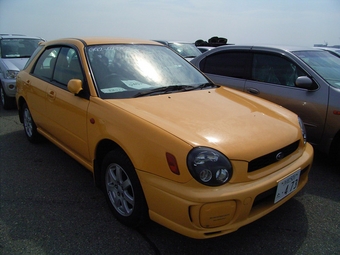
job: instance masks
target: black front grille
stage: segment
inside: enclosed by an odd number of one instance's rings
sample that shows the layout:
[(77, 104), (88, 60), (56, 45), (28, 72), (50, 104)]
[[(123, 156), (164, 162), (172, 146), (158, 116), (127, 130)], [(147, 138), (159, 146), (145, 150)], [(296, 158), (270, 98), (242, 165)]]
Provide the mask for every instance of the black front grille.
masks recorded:
[[(252, 172), (267, 166), (276, 162), (286, 157), (292, 153), (298, 148), (299, 144), (299, 140), (285, 147), (273, 152), (260, 157), (253, 160), (249, 162), (248, 167), (248, 172)], [(281, 153), (280, 155), (280, 159), (277, 159), (279, 153)]]

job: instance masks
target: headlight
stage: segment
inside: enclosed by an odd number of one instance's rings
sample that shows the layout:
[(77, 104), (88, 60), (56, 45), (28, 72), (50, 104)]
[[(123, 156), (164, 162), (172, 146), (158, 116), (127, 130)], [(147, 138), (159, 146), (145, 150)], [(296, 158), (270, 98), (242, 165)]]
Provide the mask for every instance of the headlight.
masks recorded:
[(188, 168), (192, 176), (199, 182), (205, 185), (212, 186), (217, 186), (222, 185), (226, 183), (231, 179), (232, 175), (232, 166), (228, 158), (221, 153), (213, 149), (205, 147), (197, 147), (190, 151), (187, 158), (187, 162)]
[(17, 75), (19, 72), (20, 71), (14, 70), (7, 70), (5, 74), (6, 74), (5, 77), (6, 75), (6, 79), (15, 79)]
[(303, 122), (299, 116), (298, 119), (301, 130), (304, 142), (305, 145), (307, 141), (307, 137), (304, 123)]

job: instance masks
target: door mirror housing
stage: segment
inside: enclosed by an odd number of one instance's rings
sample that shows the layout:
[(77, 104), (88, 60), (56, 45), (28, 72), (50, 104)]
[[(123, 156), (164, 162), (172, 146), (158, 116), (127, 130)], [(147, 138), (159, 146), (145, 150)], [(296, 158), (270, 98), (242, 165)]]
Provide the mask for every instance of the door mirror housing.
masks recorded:
[(313, 82), (309, 77), (305, 76), (301, 76), (297, 78), (295, 82), (295, 85), (300, 88), (310, 89), (314, 89)]
[(82, 81), (79, 79), (71, 79), (68, 83), (67, 88), (68, 86), (68, 90), (72, 93), (76, 95), (80, 93), (83, 89), (82, 85)]

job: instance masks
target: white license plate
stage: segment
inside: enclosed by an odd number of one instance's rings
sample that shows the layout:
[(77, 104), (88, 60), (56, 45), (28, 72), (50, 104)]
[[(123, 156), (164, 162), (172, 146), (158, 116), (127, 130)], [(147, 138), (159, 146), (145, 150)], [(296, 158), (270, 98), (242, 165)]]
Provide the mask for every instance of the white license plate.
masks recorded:
[(275, 198), (274, 203), (276, 203), (282, 199), (287, 196), (295, 190), (298, 186), (300, 174), (301, 170), (299, 170), (279, 181), (278, 182)]

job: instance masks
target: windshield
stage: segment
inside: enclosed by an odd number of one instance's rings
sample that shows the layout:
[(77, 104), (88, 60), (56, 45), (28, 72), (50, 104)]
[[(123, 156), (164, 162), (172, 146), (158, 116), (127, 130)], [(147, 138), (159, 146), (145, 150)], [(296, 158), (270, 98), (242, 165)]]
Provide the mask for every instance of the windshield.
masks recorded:
[(87, 47), (87, 55), (97, 88), (100, 97), (105, 99), (114, 98), (128, 98), (143, 94), (153, 95), (149, 91), (163, 91), (159, 88), (171, 87), (171, 93), (175, 91), (174, 86), (181, 88), (188, 86), (196, 87), (209, 82), (203, 75), (185, 60), (180, 57), (167, 47), (154, 45), (98, 45)]
[(200, 50), (193, 44), (191, 43), (169, 43), (169, 47), (170, 47), (178, 53), (185, 58), (193, 58), (201, 54)]
[(294, 53), (323, 78), (326, 82), (335, 87), (340, 88), (340, 58), (335, 56), (327, 51), (298, 51)]
[(1, 54), (1, 58), (29, 58), (35, 50), (37, 47), (39, 42), (43, 40), (39, 39), (21, 38), (3, 38), (1, 41), (0, 48)]

